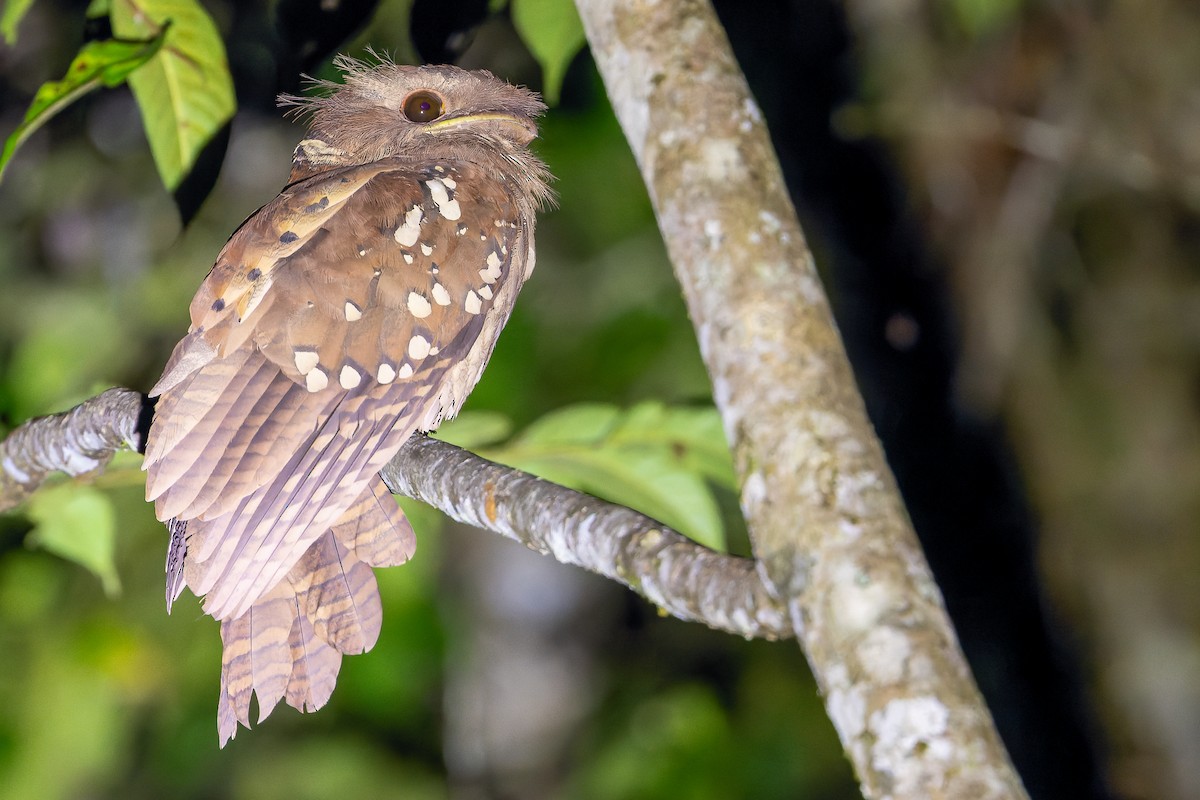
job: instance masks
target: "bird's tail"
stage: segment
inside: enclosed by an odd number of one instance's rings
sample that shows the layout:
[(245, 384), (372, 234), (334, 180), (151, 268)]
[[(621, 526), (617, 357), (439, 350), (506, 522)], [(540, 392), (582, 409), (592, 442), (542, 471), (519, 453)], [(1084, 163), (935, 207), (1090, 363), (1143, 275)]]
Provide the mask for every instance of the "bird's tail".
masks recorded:
[(251, 693), (257, 694), (259, 723), (266, 718), (281, 699), (301, 711), (316, 711), (327, 702), (333, 690), (343, 655), (368, 651), (378, 639), (382, 617), (380, 600), (372, 567), (395, 566), (408, 560), (416, 547), (412, 529), (382, 481), (377, 479), (331, 530), (317, 539), (281, 582), (257, 600), (242, 616), (221, 622), (223, 653), (217, 727), (222, 747), (236, 735), (238, 722), (248, 728)]

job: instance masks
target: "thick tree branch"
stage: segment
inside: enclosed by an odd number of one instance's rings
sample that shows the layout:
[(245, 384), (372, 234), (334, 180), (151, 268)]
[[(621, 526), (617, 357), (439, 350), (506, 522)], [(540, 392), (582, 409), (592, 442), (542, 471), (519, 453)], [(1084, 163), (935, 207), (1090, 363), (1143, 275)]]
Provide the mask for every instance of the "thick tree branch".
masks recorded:
[[(390, 489), (434, 506), (456, 520), (499, 533), (564, 562), (577, 565), (627, 585), (672, 615), (746, 637), (785, 638), (793, 636), (786, 610), (766, 590), (752, 562), (710, 551), (644, 515), (489, 461), (450, 444), (414, 434), (382, 473)], [(102, 468), (120, 448), (140, 449), (152, 405), (144, 396), (126, 389), (111, 389), (69, 411), (25, 422), (0, 443), (0, 511), (14, 507), (40, 485), (50, 471), (59, 470), (76, 475)]]
[(978, 693), (864, 407), (761, 117), (708, 0), (591, 0), (577, 4), (608, 93), (647, 183), (665, 242), (685, 295), (740, 475), (742, 504), (763, 578), (790, 609), (795, 629), (825, 696), (827, 708), (868, 798), (1020, 798), (1026, 796)]
[(414, 435), (381, 474), (391, 491), (431, 504), (455, 520), (501, 534), (564, 563), (577, 565), (622, 583), (672, 615), (746, 637), (789, 638), (793, 635), (784, 608), (768, 594), (752, 561), (724, 555), (698, 545), (682, 535), (637, 512), (543, 480), (533, 475), (491, 462), (446, 442)]

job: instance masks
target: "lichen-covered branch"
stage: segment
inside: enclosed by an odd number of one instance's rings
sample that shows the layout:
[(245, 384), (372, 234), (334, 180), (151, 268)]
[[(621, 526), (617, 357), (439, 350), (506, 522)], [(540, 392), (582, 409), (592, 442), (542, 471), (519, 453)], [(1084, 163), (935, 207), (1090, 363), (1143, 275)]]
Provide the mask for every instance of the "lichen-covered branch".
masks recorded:
[(761, 117), (708, 0), (582, 0), (577, 3), (595, 59), (648, 187), (669, 253), (684, 292), (739, 472), (742, 504), (762, 574), (771, 590), (789, 607), (795, 629), (825, 696), (828, 711), (868, 798), (1017, 798), (1026, 797), (970, 673), (863, 405)]
[(518, 470), (495, 464), (447, 443), (418, 435), (411, 438), (381, 474), (391, 490), (433, 505), (455, 520), (502, 534), (565, 563), (574, 564), (623, 583), (674, 616), (747, 637), (781, 638), (793, 636), (785, 608), (767, 593), (752, 561), (724, 555), (700, 546), (642, 514), (554, 484)]
[(59, 471), (76, 476), (104, 467), (119, 448), (140, 449), (142, 434), (138, 424), (142, 418), (143, 396), (127, 389), (113, 388), (64, 413), (33, 419), (20, 426), (0, 443), (0, 511), (8, 510), (18, 504), (41, 484), (50, 472)]
[[(672, 615), (746, 637), (787, 638), (793, 636), (786, 609), (767, 592), (752, 562), (710, 551), (644, 515), (489, 461), (450, 444), (414, 434), (382, 473), (390, 489), (430, 504), (454, 519), (505, 535), (540, 552), (622, 582)], [(141, 449), (143, 427), (153, 407), (145, 396), (125, 389), (111, 389), (69, 411), (24, 423), (0, 443), (0, 510), (11, 509), (38, 487), (50, 471), (60, 470), (75, 475), (104, 467), (119, 448)]]

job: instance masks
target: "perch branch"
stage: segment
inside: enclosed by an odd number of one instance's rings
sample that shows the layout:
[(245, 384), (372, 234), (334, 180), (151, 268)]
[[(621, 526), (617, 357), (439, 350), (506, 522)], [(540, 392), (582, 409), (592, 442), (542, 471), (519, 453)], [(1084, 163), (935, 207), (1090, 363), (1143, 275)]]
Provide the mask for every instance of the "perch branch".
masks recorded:
[[(450, 444), (414, 434), (382, 473), (390, 489), (430, 504), (454, 519), (505, 535), (537, 551), (619, 581), (672, 615), (745, 637), (784, 638), (793, 636), (786, 611), (766, 590), (751, 561), (710, 551), (641, 514), (489, 461)], [(152, 405), (144, 396), (126, 389), (111, 389), (66, 412), (29, 421), (0, 442), (0, 510), (12, 509), (56, 469), (75, 475), (103, 468), (119, 448), (139, 450)]]
[(30, 420), (13, 430), (0, 444), (0, 512), (14, 508), (35, 490), (51, 472), (60, 471), (76, 476), (104, 468), (115, 452), (123, 447), (134, 450), (141, 450), (142, 435), (140, 424), (143, 418), (143, 396), (128, 389), (112, 388), (66, 412)]

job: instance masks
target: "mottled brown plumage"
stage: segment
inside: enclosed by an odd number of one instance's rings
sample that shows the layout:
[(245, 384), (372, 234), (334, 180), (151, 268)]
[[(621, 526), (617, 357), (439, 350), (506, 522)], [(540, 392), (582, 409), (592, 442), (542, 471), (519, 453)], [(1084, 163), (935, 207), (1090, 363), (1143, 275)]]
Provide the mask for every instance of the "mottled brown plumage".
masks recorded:
[(332, 693), (342, 654), (368, 651), (379, 634), (382, 613), (372, 568), (402, 564), (414, 551), (413, 533), (377, 474), (408, 437), (455, 414), (483, 370), (524, 280), (532, 272), (535, 211), (548, 197), (546, 168), (526, 149), (543, 106), (535, 95), (483, 73), (445, 67), (371, 66), (342, 57), (345, 84), (316, 99), (284, 99), (311, 113), (310, 135), (295, 150), (291, 182), (233, 234), (191, 304), (192, 325), (151, 393), (159, 397), (146, 451), (147, 495), (172, 533), (167, 565), (168, 605), (188, 586), (220, 622), (224, 656), (217, 718), (221, 745), (249, 722), (250, 695), (257, 694), (261, 722), (282, 698), (303, 712), (320, 708)]

